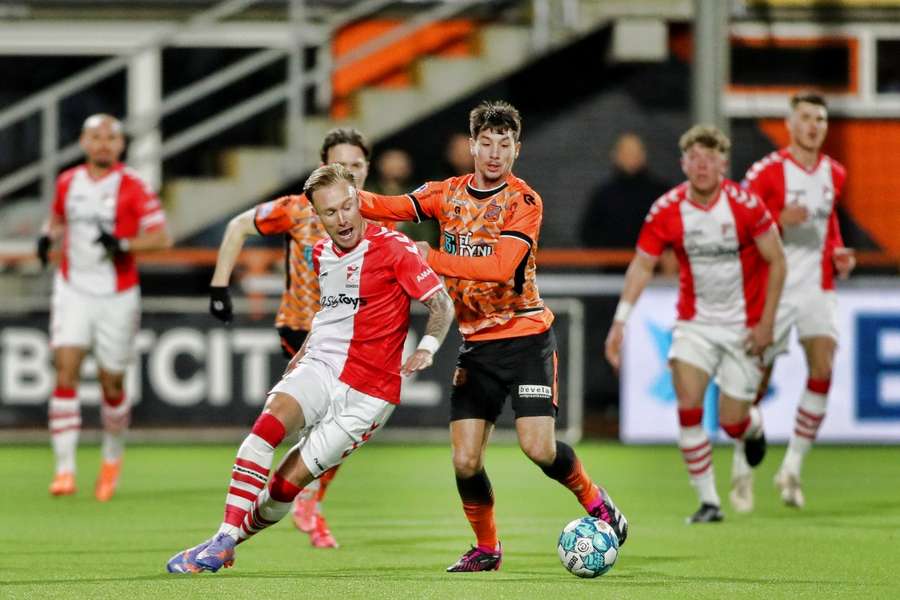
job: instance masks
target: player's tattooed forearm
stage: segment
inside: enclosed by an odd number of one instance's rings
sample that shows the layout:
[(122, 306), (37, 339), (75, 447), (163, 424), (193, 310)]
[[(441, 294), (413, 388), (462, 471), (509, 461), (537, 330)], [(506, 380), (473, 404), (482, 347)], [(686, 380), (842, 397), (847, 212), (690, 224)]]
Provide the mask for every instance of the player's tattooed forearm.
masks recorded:
[(446, 291), (442, 289), (423, 303), (429, 310), (429, 317), (425, 327), (425, 335), (429, 335), (435, 337), (439, 342), (443, 341), (454, 317), (453, 303)]

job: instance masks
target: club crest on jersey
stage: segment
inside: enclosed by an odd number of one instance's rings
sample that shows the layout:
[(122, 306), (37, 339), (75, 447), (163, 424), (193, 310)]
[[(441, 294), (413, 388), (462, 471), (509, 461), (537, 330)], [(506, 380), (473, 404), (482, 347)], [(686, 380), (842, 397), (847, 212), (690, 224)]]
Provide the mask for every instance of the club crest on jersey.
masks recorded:
[(490, 256), (493, 252), (493, 247), (485, 244), (471, 244), (471, 233), (466, 233), (456, 234), (448, 232), (444, 232), (444, 239), (443, 248), (446, 253), (451, 254), (456, 254), (460, 256), (479, 257)]
[(346, 277), (347, 287), (353, 287), (358, 288), (360, 279), (360, 265), (350, 265), (346, 267)]
[(501, 211), (501, 207), (494, 201), (492, 201), (487, 208), (484, 214), (484, 220), (490, 222), (496, 222), (500, 215)]

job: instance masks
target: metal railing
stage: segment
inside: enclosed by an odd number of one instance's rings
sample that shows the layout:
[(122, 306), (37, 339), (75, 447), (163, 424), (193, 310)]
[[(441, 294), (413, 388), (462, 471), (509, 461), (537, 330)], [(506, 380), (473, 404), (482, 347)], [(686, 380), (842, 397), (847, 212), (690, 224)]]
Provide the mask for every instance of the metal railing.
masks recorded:
[[(322, 25), (312, 25), (305, 18), (305, 0), (287, 0), (289, 12), (287, 41), (258, 51), (162, 98), (150, 110), (132, 111), (125, 118), (125, 129), (132, 139), (129, 161), (133, 166), (154, 165), (157, 173), (161, 162), (202, 142), (280, 103), (287, 104), (289, 149), (299, 165), (303, 165), (301, 140), (306, 104), (306, 89), (314, 90), (314, 111), (326, 112), (331, 102), (331, 79), (333, 72), (364, 59), (425, 27), (463, 12), (476, 5), (493, 6), (486, 0), (447, 0), (422, 11), (403, 23), (335, 60), (331, 56), (330, 40), (335, 31), (353, 21), (372, 16), (397, 0), (364, 0), (335, 13)], [(142, 53), (159, 52), (181, 35), (195, 29), (212, 25), (240, 13), (262, 0), (225, 0), (178, 25), (173, 25), (123, 54), (106, 59), (43, 90), (0, 112), (0, 131), (40, 113), (41, 158), (0, 178), (0, 198), (37, 181), (41, 181), (41, 194), (45, 202), (51, 201), (58, 169), (82, 156), (82, 151), (77, 142), (59, 148), (59, 105), (61, 101), (130, 66)], [(283, 81), (163, 140), (159, 139), (159, 125), (162, 118), (280, 60), (287, 59), (286, 75)], [(577, 27), (579, 0), (531, 0), (533, 42), (536, 49), (546, 48), (554, 27)], [(303, 67), (303, 51), (309, 47), (316, 49), (315, 66), (308, 70)]]

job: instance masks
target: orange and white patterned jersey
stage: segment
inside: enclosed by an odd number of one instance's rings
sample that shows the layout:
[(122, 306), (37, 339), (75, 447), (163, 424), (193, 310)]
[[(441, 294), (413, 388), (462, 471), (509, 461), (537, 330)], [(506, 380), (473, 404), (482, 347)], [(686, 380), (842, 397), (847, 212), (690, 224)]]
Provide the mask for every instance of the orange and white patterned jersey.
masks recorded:
[(315, 244), (327, 235), (313, 208), (303, 194), (285, 196), (256, 206), (254, 224), (260, 233), (267, 236), (281, 234), (285, 235), (285, 259), (286, 281), (275, 323), (276, 327), (288, 327), (296, 330), (309, 331), (315, 314), (319, 309), (319, 283), (312, 265), (312, 255)]
[[(500, 186), (490, 190), (479, 190), (473, 187), (472, 174), (435, 182), (429, 182), (405, 196), (381, 196), (361, 191), (361, 210), (364, 217), (397, 221), (412, 220), (418, 222), (428, 219), (438, 220), (441, 230), (441, 249), (428, 254), (428, 263), (436, 272), (445, 276), (445, 285), (454, 302), (459, 329), (466, 340), (474, 341), (525, 336), (547, 331), (553, 319), (553, 313), (543, 305), (535, 279), (537, 246), (542, 218), (542, 199), (522, 180), (510, 174)], [(509, 279), (499, 281), (497, 273), (511, 272)]]

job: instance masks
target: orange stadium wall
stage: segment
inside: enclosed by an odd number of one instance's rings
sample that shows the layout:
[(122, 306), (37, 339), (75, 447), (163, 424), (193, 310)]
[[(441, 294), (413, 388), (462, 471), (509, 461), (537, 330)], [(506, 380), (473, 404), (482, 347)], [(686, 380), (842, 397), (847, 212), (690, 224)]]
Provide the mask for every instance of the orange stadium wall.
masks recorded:
[[(900, 120), (832, 120), (829, 125), (829, 133), (823, 150), (845, 165), (848, 175), (845, 191), (841, 201), (849, 214), (871, 237), (874, 241), (893, 257), (900, 258), (900, 174)], [(760, 119), (759, 124), (760, 129), (778, 148), (788, 144), (788, 135), (782, 119)]]
[[(361, 60), (338, 69), (333, 76), (333, 89), (332, 118), (346, 118), (352, 111), (351, 94), (363, 86), (392, 87), (404, 87), (413, 84), (413, 77), (410, 68), (417, 59), (424, 55), (455, 56), (466, 56), (473, 53), (472, 35), (477, 25), (471, 20), (458, 19), (437, 22), (424, 27)], [(375, 19), (352, 24), (339, 30), (333, 42), (333, 55), (335, 60), (405, 23), (401, 20), (387, 19)]]

